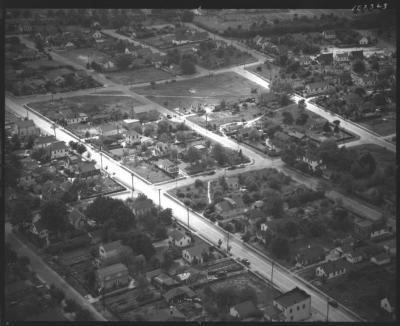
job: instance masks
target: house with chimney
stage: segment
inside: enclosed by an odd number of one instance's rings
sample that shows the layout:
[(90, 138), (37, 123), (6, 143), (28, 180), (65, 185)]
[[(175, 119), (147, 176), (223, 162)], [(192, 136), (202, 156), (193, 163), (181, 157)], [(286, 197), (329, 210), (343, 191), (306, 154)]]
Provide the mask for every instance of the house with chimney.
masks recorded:
[(175, 229), (169, 234), (169, 238), (168, 238), (171, 243), (177, 247), (181, 248), (186, 247), (190, 245), (192, 240), (190, 236), (189, 236), (184, 232), (182, 232), (176, 229)]

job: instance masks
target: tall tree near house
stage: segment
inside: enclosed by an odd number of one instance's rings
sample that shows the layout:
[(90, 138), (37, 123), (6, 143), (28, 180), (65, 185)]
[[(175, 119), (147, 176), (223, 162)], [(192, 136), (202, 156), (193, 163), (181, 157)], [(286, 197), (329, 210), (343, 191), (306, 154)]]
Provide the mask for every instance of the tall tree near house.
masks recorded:
[(273, 254), (279, 259), (288, 258), (290, 252), (288, 240), (284, 238), (280, 237), (273, 239), (271, 243), (271, 249)]
[(115, 57), (115, 63), (118, 69), (122, 70), (126, 70), (132, 62), (133, 58), (132, 55), (128, 54), (120, 54)]
[(55, 232), (59, 234), (66, 230), (67, 224), (67, 216), (68, 214), (66, 206), (64, 203), (58, 200), (53, 200), (51, 201), (45, 202), (40, 211), (41, 215), (41, 218), (49, 230)]
[(26, 200), (18, 200), (17, 198), (17, 200), (12, 207), (11, 214), (11, 224), (16, 226), (20, 226), (21, 225), (25, 222), (31, 222), (32, 220), (32, 214), (30, 206), (27, 202)]

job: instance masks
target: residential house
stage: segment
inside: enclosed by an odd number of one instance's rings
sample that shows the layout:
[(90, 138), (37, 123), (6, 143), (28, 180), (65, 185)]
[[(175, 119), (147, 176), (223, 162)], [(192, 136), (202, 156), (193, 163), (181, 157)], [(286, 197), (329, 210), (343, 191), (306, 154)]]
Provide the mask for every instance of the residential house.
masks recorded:
[(204, 252), (208, 252), (209, 248), (207, 245), (203, 244), (198, 244), (193, 247), (187, 248), (182, 251), (182, 256), (187, 262), (195, 264), (198, 263), (202, 264), (203, 262), (203, 254)]
[(176, 175), (179, 173), (179, 169), (178, 165), (167, 159), (161, 159), (159, 160), (154, 162), (154, 165), (165, 172), (166, 172), (169, 174)]
[(159, 268), (160, 269), (153, 270), (149, 272), (146, 273), (145, 276), (146, 274), (146, 279), (150, 282), (152, 282), (154, 278), (155, 277), (163, 273), (163, 270)]
[(317, 60), (320, 64), (325, 65), (332, 65), (333, 63), (333, 53), (321, 53), (317, 58)]
[(88, 120), (88, 116), (84, 113), (72, 112), (65, 114), (64, 118), (66, 122), (68, 125), (72, 124), (76, 124), (80, 123), (85, 122)]
[(391, 261), (391, 259), (389, 255), (385, 252), (378, 254), (371, 257), (370, 261), (375, 264), (379, 266), (386, 265), (384, 264), (389, 264)]
[(130, 129), (132, 130), (128, 130), (125, 135), (125, 140), (126, 144), (133, 145), (138, 144), (142, 143), (141, 142), (142, 135), (135, 131), (136, 130)]
[(290, 322), (295, 322), (302, 321), (308, 319), (311, 315), (311, 296), (304, 291), (296, 287), (290, 291), (280, 295), (273, 300), (273, 306), (280, 310), (282, 314), (284, 319), (283, 321)]
[(304, 133), (296, 131), (291, 131), (287, 133), (289, 134), (288, 135), (298, 141), (300, 141), (307, 137), (306, 136)]
[[(110, 120), (110, 118), (109, 114), (103, 113), (97, 113), (99, 114), (95, 114), (90, 117), (90, 121), (96, 124), (99, 123), (101, 123)], [(102, 132), (100, 131), (99, 131), (100, 133)]]
[(64, 159), (64, 167), (67, 168), (71, 169), (72, 167), (80, 162), (81, 162), (81, 160), (78, 156), (73, 154), (74, 155), (70, 155), (65, 158)]
[(73, 208), (69, 214), (68, 219), (71, 225), (72, 225), (78, 230), (84, 230), (87, 224), (87, 220), (85, 215), (79, 210), (75, 208)]
[(391, 239), (391, 240), (384, 244), (383, 249), (384, 247), (385, 251), (390, 255), (388, 256), (395, 257), (396, 255), (396, 243), (395, 239)]
[(174, 304), (182, 302), (183, 300), (187, 298), (191, 299), (196, 297), (196, 293), (187, 286), (179, 286), (181, 287), (174, 288), (170, 290), (163, 294), (163, 296), (165, 300), (168, 304)]
[(316, 263), (321, 261), (325, 259), (325, 253), (324, 249), (320, 246), (316, 245), (317, 246), (311, 246), (309, 245), (308, 247), (301, 250), (299, 252), (296, 256), (296, 261), (303, 266), (304, 266)]
[(370, 237), (371, 240), (378, 240), (386, 237), (391, 235), (390, 231), (389, 233), (384, 222), (383, 221), (381, 222), (373, 223), (371, 230)]
[(106, 267), (100, 268), (95, 272), (97, 286), (99, 292), (112, 290), (119, 287), (127, 286), (129, 283), (129, 276), (128, 269), (125, 265), (121, 263), (117, 263)]
[(310, 65), (312, 60), (311, 60), (310, 56), (304, 55), (300, 57), (299, 60), (300, 64), (304, 66), (306, 66)]
[(322, 35), (326, 40), (332, 40), (336, 38), (336, 33), (333, 31), (324, 31), (323, 30)]
[(325, 166), (320, 158), (317, 157), (308, 153), (305, 153), (307, 154), (301, 157), (301, 161), (308, 164), (308, 165), (314, 173), (317, 169), (319, 169), (323, 170), (325, 167)]
[(351, 78), (353, 82), (356, 86), (367, 87), (373, 87), (375, 84), (377, 80), (376, 76), (375, 76), (371, 74), (366, 74), (362, 75), (358, 74), (353, 71), (351, 73)]
[(365, 239), (370, 237), (372, 229), (373, 229), (373, 222), (367, 219), (356, 219), (354, 222), (354, 229), (356, 233), (360, 238), (364, 238)]
[(185, 233), (175, 229), (169, 235), (169, 241), (173, 243), (176, 246), (181, 248), (186, 247), (190, 245), (192, 240), (190, 236), (189, 236)]
[(172, 306), (169, 308), (159, 309), (152, 313), (148, 316), (147, 321), (160, 322), (182, 322), (186, 321), (186, 319), (185, 315), (180, 312), (176, 307)]
[(233, 176), (225, 178), (227, 184), (229, 189), (234, 190), (240, 189), (238, 188), (240, 187), (239, 178), (236, 176)]
[(91, 177), (96, 176), (101, 174), (100, 169), (96, 168), (95, 163), (96, 162), (90, 161), (82, 161), (77, 163), (74, 167), (74, 173), (76, 177), (82, 179), (86, 179)]
[(92, 36), (95, 40), (99, 40), (103, 38), (103, 36), (101, 32), (99, 31), (95, 31), (92, 35)]
[(351, 51), (350, 54), (350, 59), (353, 60), (362, 60), (364, 59), (364, 55), (363, 50), (354, 50), (356, 51)]
[(201, 155), (205, 155), (207, 152), (207, 147), (203, 144), (197, 144), (193, 146), (195, 148), (199, 151)]
[(141, 124), (140, 120), (136, 119), (126, 119), (122, 121), (122, 126), (128, 130), (134, 129), (141, 126)]
[(364, 251), (358, 248), (352, 250), (348, 253), (345, 255), (346, 259), (348, 262), (353, 264), (361, 262), (365, 257), (365, 255)]
[(135, 200), (135, 202), (131, 205), (132, 207), (131, 208), (133, 212), (137, 217), (145, 214), (151, 212), (151, 211), (154, 207), (154, 205), (152, 201), (150, 199), (146, 198), (139, 198)]
[(247, 211), (246, 205), (244, 203), (242, 199), (241, 194), (232, 194), (231, 197), (233, 198), (226, 197), (220, 202), (215, 205), (215, 211), (224, 218), (237, 216), (243, 214)]
[(31, 233), (35, 235), (42, 241), (47, 245), (51, 244), (50, 243), (49, 238), (49, 231), (46, 226), (42, 219), (39, 219), (37, 220), (31, 224), (30, 231)]
[(242, 320), (251, 317), (255, 317), (260, 316), (261, 313), (259, 309), (255, 306), (253, 302), (249, 300), (248, 300), (234, 306), (230, 308), (230, 315), (240, 320)]
[(104, 266), (114, 264), (120, 262), (123, 258), (133, 254), (132, 249), (128, 246), (122, 244), (121, 240), (111, 242), (104, 244), (99, 245), (99, 259), (98, 264)]
[(264, 243), (266, 243), (268, 239), (270, 239), (276, 234), (277, 234), (278, 229), (278, 225), (275, 223), (270, 222), (272, 221), (268, 221), (266, 223), (262, 223), (261, 222), (260, 229), (256, 231), (256, 238)]
[(335, 62), (336, 63), (348, 63), (349, 61), (349, 54), (348, 52), (345, 52), (341, 53), (337, 53), (335, 57), (334, 56)]
[(346, 263), (346, 259), (340, 259), (333, 261), (329, 261), (316, 268), (315, 272), (317, 277), (324, 277), (328, 279), (343, 275), (347, 272)]
[(331, 87), (327, 82), (323, 81), (321, 82), (317, 82), (306, 84), (303, 92), (304, 94), (304, 96), (310, 96), (314, 95), (321, 94), (329, 90)]
[(24, 138), (22, 137), (34, 136), (39, 134), (39, 130), (34, 123), (33, 120), (18, 120), (15, 122), (14, 129), (15, 127), (14, 133), (16, 133), (19, 137)]
[(58, 141), (53, 143), (49, 146), (51, 157), (52, 161), (54, 159), (66, 157), (67, 155), (67, 151), (68, 149), (64, 141)]
[(97, 129), (102, 136), (106, 137), (116, 135), (118, 135), (120, 132), (118, 124), (108, 124), (107, 125), (103, 125)]
[(369, 43), (369, 41), (367, 37), (364, 36), (360, 38), (359, 43), (361, 45), (368, 45)]
[(49, 136), (42, 136), (35, 139), (33, 147), (34, 149), (45, 148), (49, 146), (53, 143), (57, 141), (55, 137), (51, 135)]
[(396, 309), (396, 300), (394, 292), (389, 292), (389, 294), (381, 299), (380, 302), (380, 307), (384, 310), (390, 314), (394, 314)]
[(152, 280), (153, 284), (159, 288), (165, 291), (167, 291), (177, 286), (179, 286), (180, 283), (178, 282), (168, 275), (164, 273), (160, 273), (159, 275), (155, 276)]

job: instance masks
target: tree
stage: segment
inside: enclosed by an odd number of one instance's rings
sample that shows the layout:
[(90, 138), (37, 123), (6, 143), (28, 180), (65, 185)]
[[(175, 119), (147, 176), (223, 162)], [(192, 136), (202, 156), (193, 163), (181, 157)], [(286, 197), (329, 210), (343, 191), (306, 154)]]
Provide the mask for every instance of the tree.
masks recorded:
[(288, 221), (283, 227), (283, 233), (290, 238), (294, 238), (298, 235), (297, 228), (298, 230), (298, 225), (295, 223), (291, 221)]
[(354, 72), (358, 74), (362, 74), (365, 73), (366, 69), (366, 68), (365, 64), (363, 60), (356, 60), (353, 64), (352, 68)]
[(136, 254), (142, 254), (145, 256), (146, 260), (148, 260), (155, 254), (155, 250), (153, 245), (149, 237), (145, 234), (135, 234), (128, 242), (128, 244)]
[(219, 308), (219, 309), (224, 311), (235, 304), (237, 299), (237, 294), (235, 289), (232, 285), (227, 287), (222, 287), (217, 290), (216, 289), (215, 297), (215, 301)]
[(196, 179), (194, 184), (195, 186), (195, 188), (203, 188), (204, 186), (204, 182), (202, 180), (198, 179)]
[(66, 230), (67, 224), (67, 219), (68, 213), (67, 208), (65, 204), (59, 200), (52, 200), (44, 203), (41, 209), (41, 218), (48, 229), (55, 232), (60, 233)]
[(253, 287), (249, 286), (247, 287), (245, 287), (240, 290), (238, 296), (242, 302), (247, 301), (252, 301), (254, 305), (257, 305), (257, 293), (255, 289)]
[(154, 235), (157, 240), (162, 240), (166, 239), (168, 235), (167, 236), (167, 231), (164, 225), (157, 225), (154, 232)]
[(281, 259), (288, 258), (289, 254), (289, 244), (287, 239), (280, 237), (276, 237), (278, 238), (273, 239), (271, 245), (271, 250), (274, 255), (278, 258)]
[(172, 222), (172, 210), (169, 208), (165, 208), (167, 209), (162, 210), (159, 214), (160, 221), (165, 225), (170, 225)]
[(187, 59), (183, 59), (180, 65), (182, 72), (185, 75), (191, 75), (195, 73), (196, 72), (196, 68), (194, 63), (191, 61)]
[(66, 303), (64, 310), (66, 313), (70, 313), (75, 312), (78, 308), (79, 307), (77, 303), (74, 300), (70, 299), (66, 299), (65, 303)]
[(225, 165), (228, 161), (228, 157), (227, 155), (224, 147), (218, 143), (214, 145), (214, 146), (212, 149), (212, 154), (215, 159), (219, 165)]
[(251, 233), (248, 231), (242, 236), (242, 240), (245, 242), (248, 242), (249, 241), (251, 237)]
[(174, 262), (174, 258), (172, 252), (167, 250), (163, 254), (163, 259), (161, 263), (161, 267), (167, 270), (172, 266)]
[(288, 125), (292, 125), (294, 120), (293, 116), (290, 112), (286, 111), (285, 110), (282, 114), (283, 118), (283, 123)]
[(197, 148), (196, 148), (192, 146), (188, 149), (186, 156), (188, 161), (191, 163), (195, 162), (201, 159), (201, 155)]
[(322, 141), (318, 150), (319, 155), (325, 164), (330, 164), (335, 163), (338, 158), (337, 157), (338, 151), (338, 147), (336, 141), (333, 139), (329, 138), (329, 139)]
[(130, 54), (120, 54), (116, 56), (114, 60), (116, 65), (119, 70), (123, 70), (127, 69), (132, 62), (133, 58)]
[(60, 289), (56, 288), (54, 284), (51, 284), (50, 289), (49, 291), (52, 298), (59, 304), (60, 304), (63, 299), (64, 301), (65, 296), (64, 292)]
[(17, 254), (12, 248), (10, 244), (11, 243), (6, 242), (5, 247), (5, 260), (6, 264), (8, 264), (15, 263), (17, 260)]
[(323, 131), (326, 132), (330, 132), (332, 131), (330, 125), (329, 121), (326, 121), (324, 125), (323, 126)]
[(17, 134), (14, 134), (12, 137), (10, 142), (12, 150), (14, 151), (15, 150), (19, 150), (21, 147), (21, 143)]
[(31, 156), (32, 158), (39, 161), (43, 164), (50, 162), (51, 158), (50, 153), (46, 148), (39, 148), (32, 151)]
[(249, 139), (252, 141), (256, 142), (260, 140), (261, 136), (259, 132), (256, 128), (251, 128), (251, 130), (249, 132)]
[(75, 320), (78, 321), (93, 321), (93, 319), (90, 313), (87, 309), (84, 309), (79, 307), (77, 311), (76, 310), (76, 315)]
[(263, 209), (267, 215), (272, 215), (277, 218), (282, 217), (283, 213), (283, 201), (280, 194), (278, 192), (271, 190), (267, 190), (263, 192), (264, 204)]
[(26, 198), (20, 198), (22, 199), (17, 199), (12, 206), (11, 214), (11, 224), (15, 226), (18, 225), (18, 226), (24, 223), (25, 222), (31, 222), (32, 220), (32, 215), (31, 208), (29, 204), (26, 200)]

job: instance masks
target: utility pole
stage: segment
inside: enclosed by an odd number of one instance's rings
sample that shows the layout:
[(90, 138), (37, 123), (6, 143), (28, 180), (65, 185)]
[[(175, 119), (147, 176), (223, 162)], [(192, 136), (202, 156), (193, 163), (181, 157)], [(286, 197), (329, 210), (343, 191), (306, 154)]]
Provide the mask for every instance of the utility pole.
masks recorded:
[(161, 209), (161, 198), (160, 194), (161, 190), (159, 187), (158, 191), (159, 197), (159, 212)]
[(132, 187), (132, 196), (133, 198), (134, 186), (134, 175), (135, 174), (131, 173), (131, 177)]
[(188, 231), (190, 232), (189, 216), (189, 206), (185, 206), (187, 207), (187, 219)]
[(100, 144), (100, 156), (101, 166), (101, 170), (103, 170), (102, 154), (102, 147)]
[(273, 261), (272, 262), (271, 278), (271, 284), (273, 284), (273, 278), (274, 266), (275, 262)]
[(228, 230), (227, 233), (227, 252), (229, 253), (230, 248), (229, 247), (230, 232)]

